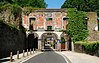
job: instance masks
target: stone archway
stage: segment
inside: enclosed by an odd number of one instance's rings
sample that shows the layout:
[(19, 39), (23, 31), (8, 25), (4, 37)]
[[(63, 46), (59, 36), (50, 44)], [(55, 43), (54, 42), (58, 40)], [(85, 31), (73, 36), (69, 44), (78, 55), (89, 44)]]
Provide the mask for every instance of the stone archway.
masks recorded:
[(42, 38), (41, 43), (41, 49), (44, 49), (45, 45), (46, 44), (50, 44), (53, 48), (57, 48), (55, 46), (56, 43), (55, 43), (58, 38), (58, 35), (54, 33), (43, 33), (41, 36), (41, 40)]
[[(54, 38), (56, 41), (55, 42), (60, 39), (60, 36), (62, 34), (62, 32), (56, 32), (55, 31), (53, 32), (53, 31), (44, 31), (43, 33), (42, 31), (28, 31), (26, 32), (26, 35), (28, 39), (29, 34), (34, 34), (34, 36), (37, 36), (38, 37), (38, 40), (37, 41), (39, 42), (37, 44), (38, 44), (38, 48), (40, 50), (44, 49), (44, 46), (41, 46), (44, 45), (44, 42), (43, 41), (44, 41), (44, 37), (43, 36), (44, 36), (44, 33), (46, 35), (46, 34), (49, 34), (52, 33), (54, 35), (54, 37), (56, 37), (56, 38)], [(35, 33), (37, 33), (35, 34)], [(47, 37), (45, 36), (45, 37)], [(43, 37), (43, 38), (42, 37)], [(42, 39), (43, 39), (43, 40)], [(26, 46), (27, 46), (27, 45)]]

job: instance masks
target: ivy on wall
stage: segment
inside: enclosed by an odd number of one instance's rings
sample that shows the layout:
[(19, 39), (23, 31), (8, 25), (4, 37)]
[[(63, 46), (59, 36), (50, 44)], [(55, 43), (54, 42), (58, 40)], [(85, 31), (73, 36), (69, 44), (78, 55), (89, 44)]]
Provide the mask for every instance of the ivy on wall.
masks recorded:
[(77, 41), (85, 40), (86, 39), (88, 35), (87, 24), (86, 25), (87, 21), (83, 18), (86, 17), (86, 13), (82, 11), (77, 11), (77, 9), (75, 8), (68, 8), (67, 11), (68, 15), (66, 15), (70, 18), (68, 20), (69, 22), (67, 30), (67, 34), (72, 38), (74, 42)]
[(44, 10), (46, 8), (34, 8), (30, 6), (31, 7), (26, 7), (22, 8), (23, 13), (24, 15), (28, 15), (32, 12), (36, 10)]
[(22, 11), (20, 6), (19, 6), (15, 4), (12, 5), (12, 4), (4, 2), (0, 2), (1, 7), (0, 5), (0, 11), (6, 11), (7, 9), (11, 10), (12, 14), (16, 16), (18, 14)]

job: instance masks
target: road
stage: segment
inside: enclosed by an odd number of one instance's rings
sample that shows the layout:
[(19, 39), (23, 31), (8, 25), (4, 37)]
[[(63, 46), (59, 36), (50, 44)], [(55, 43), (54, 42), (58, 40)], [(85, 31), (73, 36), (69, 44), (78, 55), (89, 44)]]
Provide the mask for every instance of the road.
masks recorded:
[[(54, 51), (51, 51), (51, 49), (50, 48), (46, 47), (47, 48), (47, 51), (44, 52), (44, 53), (40, 54), (26, 61), (26, 62), (23, 63), (67, 63), (65, 60), (62, 56), (56, 53)], [(49, 49), (49, 50), (48, 49)], [(49, 51), (50, 50), (50, 51)]]
[(54, 52), (45, 52), (43, 53), (38, 55), (32, 58), (25, 62), (23, 63), (67, 63), (64, 58), (60, 55)]

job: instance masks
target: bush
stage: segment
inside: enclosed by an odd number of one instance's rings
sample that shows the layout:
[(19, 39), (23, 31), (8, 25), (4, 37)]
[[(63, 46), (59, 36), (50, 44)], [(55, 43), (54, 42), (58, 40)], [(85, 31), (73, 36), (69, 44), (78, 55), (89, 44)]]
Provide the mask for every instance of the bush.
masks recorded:
[(87, 41), (83, 42), (76, 42), (75, 45), (79, 44), (80, 45), (81, 45), (83, 49), (85, 52), (85, 53), (93, 55), (96, 53), (99, 48), (99, 42), (90, 42)]
[(86, 52), (93, 55), (96, 51), (98, 49), (99, 43), (98, 42), (96, 43), (88, 43), (84, 44), (84, 45)]
[(61, 38), (61, 44), (64, 44), (65, 42), (65, 40), (62, 36)]
[(2, 20), (0, 20), (0, 25), (3, 26), (7, 27), (11, 30), (19, 30), (16, 28), (18, 27), (13, 24), (8, 24)]

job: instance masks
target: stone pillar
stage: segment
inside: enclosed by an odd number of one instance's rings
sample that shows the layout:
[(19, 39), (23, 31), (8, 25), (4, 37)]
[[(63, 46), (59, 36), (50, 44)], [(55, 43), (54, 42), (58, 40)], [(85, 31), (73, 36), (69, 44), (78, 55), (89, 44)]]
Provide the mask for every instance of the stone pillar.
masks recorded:
[(41, 50), (41, 39), (38, 39), (38, 50)]
[(72, 40), (71, 45), (72, 51), (74, 51), (74, 44)]
[(60, 52), (61, 48), (61, 42), (60, 44), (59, 40), (57, 40), (57, 48)]
[(67, 46), (67, 42), (65, 42), (65, 50), (68, 50)]

